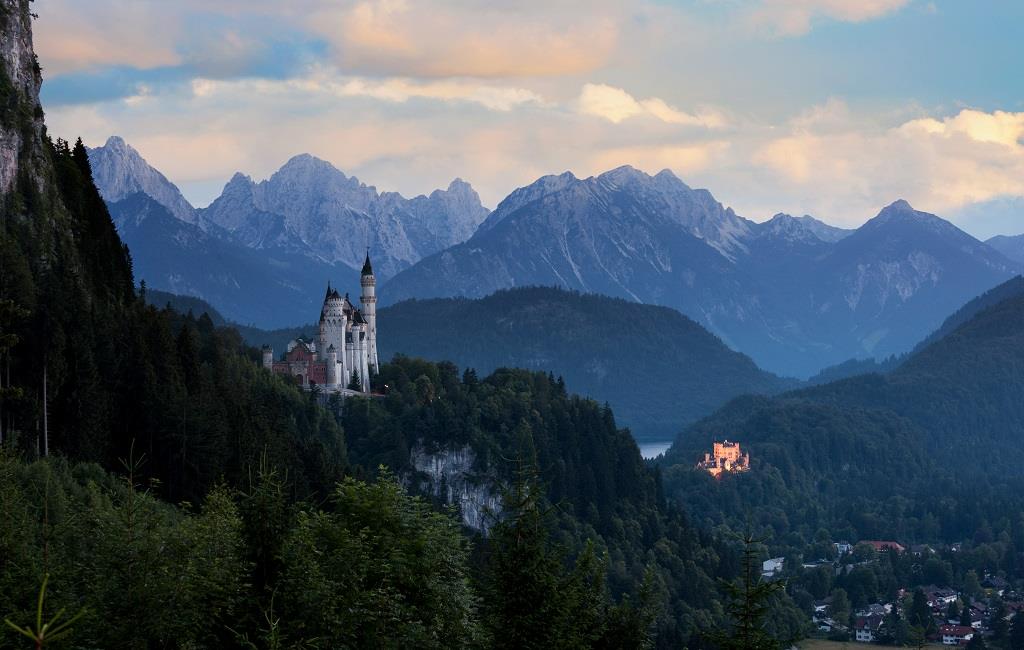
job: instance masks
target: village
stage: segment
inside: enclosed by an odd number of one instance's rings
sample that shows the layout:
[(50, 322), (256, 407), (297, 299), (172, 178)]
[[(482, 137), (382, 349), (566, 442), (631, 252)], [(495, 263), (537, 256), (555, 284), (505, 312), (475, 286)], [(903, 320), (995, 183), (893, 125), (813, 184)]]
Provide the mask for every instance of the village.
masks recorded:
[[(845, 590), (834, 590), (829, 596), (809, 602), (817, 638), (870, 645), (899, 646), (962, 646), (971, 648), (1008, 647), (1016, 648), (1024, 636), (1024, 593), (1013, 589), (1009, 581), (997, 575), (987, 574), (979, 577), (972, 570), (962, 578), (959, 590), (947, 584), (902, 585), (895, 588), (892, 596), (855, 607)], [(939, 563), (939, 554), (960, 553), (959, 545), (937, 548), (927, 545), (904, 546), (896, 541), (864, 540), (854, 544), (843, 542), (834, 543), (835, 558), (795, 564), (783, 557), (768, 558), (762, 562), (762, 580), (796, 581), (812, 572), (826, 572), (838, 577), (893, 561), (910, 561), (917, 574), (924, 577)], [(803, 647), (818, 648), (812, 641)]]
[[(861, 540), (857, 542), (832, 541), (816, 546), (817, 559), (770, 557), (761, 562), (761, 579), (785, 582), (787, 592), (811, 617), (816, 639), (803, 643), (802, 648), (842, 648), (848, 643), (884, 646), (947, 646), (1024, 648), (1024, 590), (1015, 590), (1006, 578), (995, 573), (967, 570), (956, 576), (951, 561), (977, 551), (958, 544), (939, 546), (924, 544), (905, 545), (893, 540)], [(695, 467), (717, 478), (751, 471), (751, 457), (737, 441), (713, 440), (711, 452), (706, 452)]]

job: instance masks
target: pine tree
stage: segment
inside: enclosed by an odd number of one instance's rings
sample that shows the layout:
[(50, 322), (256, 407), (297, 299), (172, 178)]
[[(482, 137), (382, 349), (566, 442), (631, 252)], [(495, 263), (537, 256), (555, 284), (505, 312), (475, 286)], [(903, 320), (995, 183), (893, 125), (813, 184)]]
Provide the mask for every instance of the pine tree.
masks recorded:
[(972, 621), (971, 608), (969, 604), (965, 602), (963, 608), (961, 609), (960, 622), (961, 626), (969, 627), (972, 625)]
[(946, 617), (947, 621), (956, 621), (960, 619), (961, 613), (958, 605), (956, 599), (949, 604), (947, 610)]
[(362, 383), (360, 379), (359, 375), (357, 371), (353, 370), (349, 379), (347, 387), (348, 390), (358, 391), (361, 392), (362, 390)]
[(719, 647), (728, 650), (776, 650), (784, 647), (782, 642), (772, 637), (764, 628), (771, 598), (783, 590), (783, 583), (778, 581), (760, 581), (758, 555), (758, 547), (762, 540), (755, 540), (748, 532), (742, 539), (743, 544), (741, 581), (739, 585), (732, 583), (724, 583), (724, 588), (731, 601), (725, 609), (734, 622), (731, 634), (717, 633), (712, 635)]

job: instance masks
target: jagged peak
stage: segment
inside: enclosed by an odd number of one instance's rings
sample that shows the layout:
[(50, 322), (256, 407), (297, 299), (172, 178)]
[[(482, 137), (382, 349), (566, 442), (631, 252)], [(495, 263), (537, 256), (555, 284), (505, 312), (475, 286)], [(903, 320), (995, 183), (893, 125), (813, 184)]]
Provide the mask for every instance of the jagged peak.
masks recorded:
[(599, 180), (617, 183), (641, 180), (649, 180), (653, 178), (646, 173), (630, 165), (626, 164), (605, 172), (595, 177)]
[(446, 191), (451, 192), (460, 191), (473, 190), (472, 185), (464, 180), (460, 177), (455, 177), (449, 184)]
[(883, 211), (893, 210), (906, 211), (916, 211), (909, 202), (904, 199), (899, 199), (884, 208)]
[(106, 148), (117, 149), (132, 149), (121, 136), (115, 135), (110, 135), (103, 146)]

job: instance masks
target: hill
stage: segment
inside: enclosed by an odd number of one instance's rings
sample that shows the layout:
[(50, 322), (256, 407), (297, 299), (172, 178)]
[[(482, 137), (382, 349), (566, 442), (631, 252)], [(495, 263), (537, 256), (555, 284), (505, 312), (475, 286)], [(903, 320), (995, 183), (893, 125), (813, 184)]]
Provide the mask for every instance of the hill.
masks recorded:
[(574, 390), (612, 406), (623, 425), (630, 427), (638, 440), (664, 440), (737, 395), (745, 393), (777, 393), (798, 383), (761, 371), (748, 357), (728, 349), (720, 340), (693, 321), (671, 309), (633, 303), (629, 301), (550, 288), (525, 288), (502, 291), (481, 299), (443, 299), (406, 301), (379, 311), (381, 358), (389, 358), (398, 353), (438, 360), (445, 359), (486, 374), (502, 367), (538, 370), (559, 374)]
[[(971, 538), (980, 527), (994, 530), (1015, 524), (999, 519), (1004, 511), (1019, 512), (1024, 505), (1021, 497), (1024, 480), (1019, 471), (1024, 454), (1017, 442), (1024, 433), (1024, 295), (1017, 294), (982, 309), (941, 338), (921, 348), (886, 375), (863, 375), (770, 398), (739, 399), (682, 433), (666, 458), (666, 490), (706, 518), (705, 523), (730, 521), (737, 526), (746, 513), (778, 536), (809, 543), (819, 527), (857, 539), (882, 535), (912, 542), (952, 542)], [(754, 471), (717, 484), (690, 468), (713, 437), (741, 440), (755, 459)]]

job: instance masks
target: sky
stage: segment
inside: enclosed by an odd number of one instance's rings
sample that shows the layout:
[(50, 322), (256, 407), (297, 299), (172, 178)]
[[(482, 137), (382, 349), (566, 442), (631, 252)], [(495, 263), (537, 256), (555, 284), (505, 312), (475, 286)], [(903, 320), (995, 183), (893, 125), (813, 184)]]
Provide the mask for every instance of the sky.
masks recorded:
[(35, 45), (44, 73), (42, 100), (51, 134), (98, 146), (114, 133), (123, 137), (200, 207), (212, 201), (235, 171), (265, 179), (293, 155), (310, 152), (370, 185), (411, 196), (447, 186), (457, 176), (471, 183), (488, 207), (541, 176), (568, 170), (583, 178), (627, 163), (652, 174), (668, 167), (691, 187), (704, 187), (741, 215), (760, 222), (779, 212), (813, 215), (835, 225), (858, 226), (897, 198), (949, 219), (977, 237), (1024, 232), (1024, 1), (1005, 0), (419, 0), (36, 0)]

